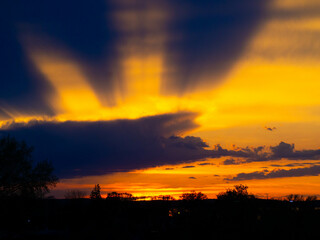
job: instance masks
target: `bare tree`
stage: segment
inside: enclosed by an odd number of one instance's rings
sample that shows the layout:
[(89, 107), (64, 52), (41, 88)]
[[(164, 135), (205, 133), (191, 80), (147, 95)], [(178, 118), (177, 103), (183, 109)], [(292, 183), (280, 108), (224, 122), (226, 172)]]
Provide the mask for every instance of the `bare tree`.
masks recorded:
[(303, 195), (295, 194), (291, 194), (289, 195), (285, 198), (289, 201), (304, 201), (304, 197)]
[(317, 196), (315, 195), (310, 195), (312, 196), (307, 196), (305, 200), (306, 201), (316, 201), (317, 200)]
[(64, 195), (65, 199), (81, 199), (86, 197), (86, 193), (83, 191), (75, 189), (76, 190), (67, 190)]
[(302, 201), (313, 201), (317, 200), (317, 196), (315, 195), (303, 197), (305, 196), (298, 194), (291, 194), (287, 196), (286, 195), (286, 200), (289, 201), (301, 202)]

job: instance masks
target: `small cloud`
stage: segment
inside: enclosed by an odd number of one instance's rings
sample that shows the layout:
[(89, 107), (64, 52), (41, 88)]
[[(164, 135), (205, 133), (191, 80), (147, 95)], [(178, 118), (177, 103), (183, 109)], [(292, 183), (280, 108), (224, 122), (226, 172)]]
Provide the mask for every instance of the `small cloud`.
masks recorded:
[(210, 163), (206, 162), (207, 163), (199, 163), (198, 165), (202, 166), (209, 165), (216, 165), (214, 163)]
[(173, 170), (175, 168), (166, 168), (163, 170)]
[(196, 179), (196, 177), (189, 177), (189, 179)]
[[(286, 164), (286, 165), (284, 165), (285, 167), (294, 167), (294, 166), (298, 166), (296, 164), (292, 163), (292, 164)], [(299, 166), (299, 165), (298, 165)]]
[(188, 165), (190, 166), (185, 166), (181, 168), (194, 168), (196, 166)]
[(264, 129), (266, 129), (268, 131), (272, 131), (278, 129), (275, 127), (269, 127), (265, 126)]
[(219, 177), (221, 176), (216, 174), (212, 176)]
[(243, 161), (234, 159), (232, 158), (228, 159), (225, 160), (225, 162), (224, 160), (222, 164), (225, 165), (238, 165), (243, 163)]

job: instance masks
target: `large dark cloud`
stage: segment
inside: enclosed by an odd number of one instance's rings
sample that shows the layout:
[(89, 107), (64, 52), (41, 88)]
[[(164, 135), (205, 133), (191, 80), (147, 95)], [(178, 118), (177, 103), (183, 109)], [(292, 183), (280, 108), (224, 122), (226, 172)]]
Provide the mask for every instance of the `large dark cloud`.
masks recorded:
[[(115, 1), (97, 0), (93, 3), (86, 1), (70, 1), (58, 0), (49, 2), (40, 0), (29, 1), (19, 0), (5, 0), (0, 2), (0, 53), (0, 106), (8, 108), (8, 105), (21, 112), (53, 115), (54, 111), (48, 102), (47, 94), (54, 94), (55, 91), (30, 61), (25, 48), (24, 37), (31, 36), (29, 42), (41, 50), (53, 52), (59, 50), (56, 46), (62, 46), (75, 57), (75, 62), (79, 64), (103, 104), (112, 104), (113, 92), (116, 86), (122, 86), (121, 61), (125, 53), (119, 50), (128, 47), (139, 54), (151, 54), (156, 47), (153, 43), (158, 43), (165, 55), (165, 66), (171, 66), (164, 73), (164, 79), (169, 79), (163, 85), (164, 91), (173, 94), (181, 94), (207, 82), (207, 74), (214, 74), (210, 81), (215, 82), (226, 73), (241, 54), (248, 41), (263, 18), (266, 7), (266, 1), (245, 0), (241, 1), (236, 0), (222, 1), (218, 0), (204, 1), (187, 0), (165, 1), (160, 0), (152, 1), (143, 0), (137, 1)], [(123, 31), (123, 26), (114, 19), (115, 13), (123, 13), (138, 19), (137, 26), (129, 31)], [(155, 17), (148, 11), (155, 10), (166, 17), (161, 24), (154, 24), (150, 27), (146, 27)], [(159, 40), (149, 42), (149, 38), (158, 39), (165, 38), (164, 42)], [(129, 18), (123, 25), (128, 25), (132, 23)]]
[(227, 178), (224, 180), (233, 181), (239, 181), (246, 180), (261, 179), (280, 178), (291, 177), (312, 176), (318, 176), (320, 173), (320, 167), (319, 165), (315, 165), (315, 166), (300, 168), (288, 169), (290, 170), (282, 169), (277, 169), (270, 171), (269, 170), (257, 171), (249, 173), (240, 173), (235, 176), (231, 178)]
[[(209, 145), (200, 138), (192, 136), (180, 137), (180, 134), (198, 127), (194, 122), (196, 114), (185, 112), (175, 113), (142, 118), (134, 120), (122, 120), (87, 122), (77, 122), (71, 121), (59, 122), (34, 121), (27, 123), (13, 123), (5, 125), (0, 132), (0, 137), (10, 134), (20, 140), (24, 140), (35, 148), (34, 153), (35, 160), (48, 159), (52, 161), (59, 176), (63, 178), (79, 176), (98, 175), (116, 171), (126, 171), (170, 164), (191, 163), (209, 158), (231, 157), (222, 163), (229, 165), (260, 161), (270, 161), (284, 158), (296, 160), (308, 159), (313, 160), (320, 159), (319, 150), (306, 150), (296, 151), (293, 144), (289, 144), (282, 142), (278, 145), (268, 148), (264, 147), (250, 148), (240, 148), (233, 150), (225, 149), (216, 144), (213, 149), (209, 149)], [(262, 175), (259, 177), (276, 176), (276, 173), (256, 172), (251, 176)], [(186, 168), (194, 167), (194, 165), (187, 165)], [(239, 178), (247, 175), (241, 174)]]
[(124, 120), (89, 122), (40, 122), (36, 121), (26, 124), (12, 124), (5, 130), (0, 131), (1, 137), (9, 134), (20, 140), (24, 140), (30, 145), (34, 146), (34, 156), (36, 160), (39, 160), (47, 158), (52, 161), (56, 169), (57, 173), (60, 177), (67, 177), (103, 174), (114, 171), (125, 171), (142, 168), (158, 166), (168, 164), (175, 164), (185, 162), (191, 162), (202, 158), (207, 155), (206, 150), (207, 144), (200, 138), (188, 136), (184, 137), (172, 136), (196, 127), (193, 121), (196, 114), (186, 113), (177, 113), (143, 118), (135, 120)]

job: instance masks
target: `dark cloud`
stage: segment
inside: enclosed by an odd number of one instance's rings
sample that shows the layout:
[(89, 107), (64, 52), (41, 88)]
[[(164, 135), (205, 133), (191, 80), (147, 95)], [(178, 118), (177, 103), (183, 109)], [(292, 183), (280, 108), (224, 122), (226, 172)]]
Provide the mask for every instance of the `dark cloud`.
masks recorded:
[(198, 165), (202, 166), (211, 165), (216, 165), (214, 163), (210, 163), (206, 162), (207, 163), (199, 163)]
[(195, 177), (189, 177), (189, 179), (198, 179)]
[(178, 137), (172, 136), (171, 138), (172, 144), (176, 147), (181, 147), (191, 149), (195, 149), (193, 150), (205, 148), (209, 147), (210, 146), (206, 144), (208, 143), (203, 142), (202, 138), (190, 136), (186, 136), (183, 141)]
[(225, 165), (238, 165), (244, 162), (241, 160), (230, 158), (231, 159), (228, 159), (224, 160), (222, 164)]
[(320, 159), (320, 149), (312, 150), (304, 150), (298, 151), (293, 148), (295, 148), (294, 144), (289, 144), (284, 142), (280, 142), (280, 144), (278, 146), (270, 147), (272, 154), (270, 157), (275, 159), (286, 158), (295, 160), (296, 159)]
[(312, 176), (318, 176), (320, 173), (320, 168), (319, 164), (314, 166), (302, 168), (296, 168), (287, 170), (283, 169), (277, 169), (270, 171), (266, 170), (253, 172), (249, 173), (240, 173), (235, 176), (236, 177), (229, 178), (225, 178), (225, 180), (232, 181), (240, 181), (244, 180), (263, 179), (278, 178), (291, 177)]
[(192, 165), (188, 165), (188, 166), (181, 167), (184, 168), (192, 168), (196, 167)]
[(266, 129), (268, 131), (272, 131), (278, 129), (275, 127), (269, 127), (265, 126), (264, 129)]
[(231, 160), (227, 160), (223, 163), (227, 165), (253, 162), (269, 161), (282, 159), (283, 158), (291, 160), (320, 160), (320, 149), (306, 150), (295, 150), (294, 144), (289, 144), (284, 142), (280, 142), (277, 146), (271, 146), (268, 148), (265, 146), (261, 146), (253, 148), (240, 148), (236, 150), (230, 150), (224, 149), (219, 145), (216, 146), (216, 151), (212, 154), (213, 156), (217, 155), (235, 157), (243, 158), (242, 160), (236, 161), (232, 159)]
[(104, 174), (111, 171), (121, 171), (165, 165), (192, 162), (202, 158), (207, 155), (205, 150), (206, 144), (199, 138), (189, 136), (185, 137), (171, 136), (192, 129), (196, 127), (193, 121), (196, 115), (191, 113), (176, 113), (143, 118), (135, 120), (124, 120), (89, 122), (41, 122), (35, 121), (28, 124), (12, 124), (5, 130), (0, 130), (0, 137), (9, 134), (20, 140), (24, 140), (30, 145), (35, 146), (34, 156), (36, 160), (39, 160), (47, 158), (52, 161), (60, 177), (67, 177)]
[(174, 168), (165, 168), (165, 170), (174, 170)]
[(293, 163), (281, 165), (279, 164), (273, 164), (269, 166), (276, 167), (291, 167), (304, 166), (308, 165), (319, 164), (319, 162), (299, 162), (297, 163)]

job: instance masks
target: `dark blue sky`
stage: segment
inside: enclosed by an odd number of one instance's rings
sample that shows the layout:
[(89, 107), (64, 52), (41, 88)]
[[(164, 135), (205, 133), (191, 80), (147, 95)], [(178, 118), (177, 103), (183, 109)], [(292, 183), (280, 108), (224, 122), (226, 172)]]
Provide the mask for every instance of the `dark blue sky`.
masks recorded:
[[(133, 3), (129, 1), (107, 1), (103, 0), (89, 1), (66, 1), (58, 0), (49, 2), (40, 0), (27, 1), (21, 0), (5, 0), (1, 2), (0, 41), (0, 107), (5, 109), (9, 106), (20, 112), (54, 115), (54, 111), (47, 101), (47, 96), (55, 91), (31, 62), (24, 45), (23, 39), (30, 37), (34, 40), (40, 37), (41, 41), (32, 43), (44, 51), (51, 49), (55, 51), (56, 44), (61, 45), (77, 57), (93, 88), (97, 90), (100, 100), (106, 105), (111, 102), (114, 82), (122, 80), (114, 76), (119, 73), (119, 44), (125, 43), (126, 39), (133, 36), (140, 40), (151, 35), (164, 34), (168, 37), (164, 44), (165, 60), (171, 69), (165, 72), (163, 78), (167, 80), (163, 85), (164, 92), (175, 95), (180, 95), (206, 83), (204, 76), (214, 73), (215, 78), (210, 80), (212, 83), (220, 81), (241, 55), (244, 47), (265, 17), (266, 1), (245, 0), (241, 1), (233, 0), (224, 1), (216, 0), (210, 1), (180, 0), (170, 1), (137, 1)], [(167, 16), (164, 26), (156, 25), (151, 28), (138, 27), (136, 31), (130, 34), (121, 30), (121, 26), (114, 20), (114, 13), (130, 11), (142, 23), (149, 21), (147, 12), (156, 9)], [(142, 46), (138, 51), (148, 51), (148, 46)], [(2, 118), (9, 117), (0, 111)]]

